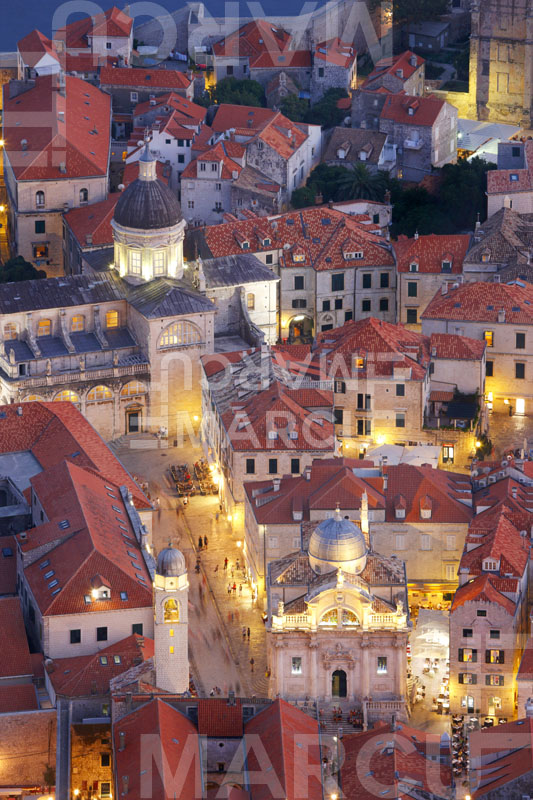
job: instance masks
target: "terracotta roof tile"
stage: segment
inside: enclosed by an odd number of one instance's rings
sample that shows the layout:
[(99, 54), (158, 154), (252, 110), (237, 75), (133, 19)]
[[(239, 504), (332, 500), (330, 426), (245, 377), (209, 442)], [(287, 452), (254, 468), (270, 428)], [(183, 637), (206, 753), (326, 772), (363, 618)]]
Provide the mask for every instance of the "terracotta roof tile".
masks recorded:
[(17, 48), (25, 65), (34, 68), (42, 58), (47, 54), (57, 61), (59, 61), (58, 55), (51, 40), (36, 29), (17, 42)]
[(229, 737), (241, 737), (243, 733), (243, 718), (241, 700), (236, 698), (234, 704), (230, 704), (227, 699), (215, 698), (198, 699), (198, 733), (201, 735), (224, 738)]
[(57, 39), (65, 41), (67, 48), (77, 49), (89, 47), (88, 37), (92, 36), (119, 37), (117, 38), (129, 37), (134, 20), (124, 12), (114, 6), (104, 12), (75, 21), (58, 30), (55, 35)]
[[(286, 53), (291, 57), (290, 44), (293, 38), (288, 32), (264, 19), (259, 19), (248, 23), (213, 45), (213, 52), (216, 58), (248, 57), (250, 69), (259, 66), (269, 66), (276, 61), (277, 56)], [(270, 64), (261, 62), (263, 56), (270, 57)]]
[(425, 274), (443, 274), (442, 262), (451, 262), (450, 273), (459, 275), (463, 270), (463, 263), (469, 247), (471, 239), (470, 235), (441, 235), (429, 234), (410, 239), (403, 235), (393, 244), (397, 259), (397, 270), (402, 273), (409, 273), (411, 263), (417, 263), (417, 272)]
[[(401, 94), (390, 94), (386, 99), (381, 112), (381, 118), (391, 120), (399, 123), (427, 127), (432, 127), (436, 121), (445, 104), (445, 100), (439, 99), (434, 96), (417, 97)], [(408, 111), (412, 109), (413, 114)]]
[(36, 690), (33, 683), (8, 686), (4, 686), (0, 685), (0, 713), (5, 714), (9, 713), (24, 712), (38, 710), (39, 707)]
[(190, 85), (191, 81), (184, 73), (177, 70), (129, 68), (117, 68), (103, 67), (100, 72), (100, 87), (114, 86), (143, 87), (149, 89), (150, 87), (159, 89), (164, 88), (177, 90), (182, 89), (187, 89)]
[(0, 596), (15, 594), (16, 592), (17, 566), (16, 561), (16, 541), (14, 536), (2, 536), (0, 543)]
[[(5, 144), (5, 152), (17, 180), (57, 180), (107, 175), (110, 147), (111, 97), (85, 81), (71, 76), (65, 77), (65, 93), (59, 92), (58, 75), (36, 77), (35, 87), (10, 99), (6, 86), (4, 94), (3, 129)], [(27, 121), (33, 116), (38, 122), (32, 125)], [(60, 171), (60, 163), (65, 163), (65, 172)]]
[[(368, 76), (362, 88), (367, 89), (372, 89), (374, 84), (383, 76), (387, 74), (393, 75), (405, 81), (411, 77), (415, 71), (425, 64), (425, 60), (411, 51), (407, 50), (400, 54), (391, 58), (380, 59), (375, 65), (374, 69)], [(397, 74), (401, 71), (401, 75)]]
[(318, 43), (315, 48), (314, 55), (315, 60), (323, 61), (330, 65), (350, 69), (357, 57), (357, 53), (349, 43), (344, 42), (338, 37)]
[(0, 679), (15, 678), (21, 676), (33, 676), (33, 670), (21, 607), (20, 599), (16, 597), (0, 598), (0, 640), (2, 644), (2, 658), (0, 662)]
[(482, 360), (486, 347), (485, 341), (476, 340), (468, 337), (451, 334), (437, 334), (433, 333), (430, 338), (430, 343), (431, 353), (435, 352), (436, 357), (440, 359), (461, 360)]
[(516, 281), (510, 284), (481, 282), (473, 283), (466, 283), (456, 288), (450, 288), (446, 294), (438, 292), (423, 312), (422, 319), (440, 319), (497, 323), (501, 309), (505, 312), (505, 322), (510, 324), (533, 325), (533, 285), (526, 282)]

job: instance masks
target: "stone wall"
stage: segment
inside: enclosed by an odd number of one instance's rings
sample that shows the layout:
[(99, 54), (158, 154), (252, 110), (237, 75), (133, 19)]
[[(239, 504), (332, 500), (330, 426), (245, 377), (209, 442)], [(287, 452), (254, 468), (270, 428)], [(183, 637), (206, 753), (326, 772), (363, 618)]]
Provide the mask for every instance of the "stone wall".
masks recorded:
[(44, 785), (44, 774), (47, 764), (55, 768), (56, 756), (56, 709), (42, 711), (8, 714), (0, 714), (0, 751), (2, 755), (0, 762), (0, 785), (6, 787), (39, 787)]

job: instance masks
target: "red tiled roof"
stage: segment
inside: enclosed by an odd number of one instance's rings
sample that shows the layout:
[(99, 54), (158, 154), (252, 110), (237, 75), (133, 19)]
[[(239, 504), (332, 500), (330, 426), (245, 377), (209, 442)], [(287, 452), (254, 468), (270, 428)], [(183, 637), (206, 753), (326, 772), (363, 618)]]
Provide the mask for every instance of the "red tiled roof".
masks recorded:
[[(423, 126), (432, 127), (435, 123), (440, 113), (444, 107), (445, 101), (432, 96), (418, 97), (401, 94), (391, 94), (386, 99), (381, 112), (381, 118), (391, 120), (399, 123), (417, 126)], [(409, 109), (413, 109), (413, 114), (409, 113)]]
[(224, 738), (229, 737), (241, 737), (243, 734), (243, 724), (242, 705), (240, 699), (235, 699), (234, 703), (230, 704), (227, 699), (215, 698), (198, 699), (198, 733), (201, 735)]
[[(14, 536), (2, 536), (0, 542), (0, 596), (15, 594), (16, 590), (17, 567), (16, 562), (16, 542)], [(11, 549), (11, 555), (7, 555)], [(5, 550), (6, 555), (2, 554)]]
[(65, 68), (67, 72), (73, 72), (90, 73), (95, 72), (102, 67), (111, 67), (117, 60), (117, 56), (103, 56), (93, 52), (74, 55), (67, 53), (64, 58), (65, 64)]
[(354, 474), (354, 470), (361, 467), (361, 460), (343, 458), (313, 459), (310, 480), (306, 480), (305, 476), (285, 477), (280, 480), (279, 490), (274, 491), (272, 481), (246, 482), (244, 488), (256, 520), (260, 524), (294, 524), (296, 520), (293, 515), (294, 510), (302, 513), (298, 520), (308, 521), (313, 510), (333, 510), (338, 504), (341, 509), (353, 509), (360, 508), (362, 495), (366, 490), (370, 509), (385, 507), (382, 477), (361, 477)]
[(396, 255), (398, 272), (409, 273), (411, 263), (417, 263), (419, 273), (428, 274), (442, 274), (442, 262), (451, 261), (451, 273), (456, 274), (463, 273), (463, 262), (470, 244), (471, 235), (441, 235), (429, 234), (410, 239), (403, 235), (393, 244)]
[(427, 466), (416, 466), (408, 464), (399, 464), (386, 467), (388, 479), (386, 513), (386, 520), (392, 522), (396, 520), (394, 499), (400, 492), (405, 500), (406, 513), (402, 522), (415, 522), (420, 523), (423, 519), (420, 512), (421, 502), (426, 496), (431, 499), (431, 516), (427, 521), (430, 526), (436, 523), (454, 523), (467, 525), (473, 517), (471, 487), (465, 475), (437, 469)]
[[(228, 148), (227, 144), (234, 145), (239, 143), (227, 142), (218, 142), (217, 144), (199, 155), (196, 159), (190, 162), (182, 173), (182, 181), (184, 178), (193, 179), (198, 177), (197, 170), (197, 164), (199, 161), (222, 162), (222, 172), (220, 176), (222, 180), (234, 180), (233, 172), (240, 174), (243, 167), (230, 156), (230, 149), (234, 157), (243, 156), (244, 148), (242, 148), (242, 152), (235, 147)], [(205, 177), (210, 178), (212, 173), (206, 172)]]
[[(68, 521), (68, 529), (57, 524), (56, 545), (46, 553), (46, 558), (38, 558), (25, 569), (25, 577), (42, 614), (51, 615), (98, 612), (152, 606), (151, 579), (118, 488), (98, 473), (63, 460), (57, 467), (47, 469), (31, 479), (32, 486), (49, 518), (53, 516)], [(111, 599), (86, 601), (85, 596), (91, 596), (94, 576), (104, 576), (111, 591)], [(33, 532), (40, 533), (38, 526), (26, 533), (25, 549), (31, 549)], [(43, 567), (43, 560), (50, 562)], [(123, 600), (120, 593), (126, 593)]]
[(337, 102), (336, 106), (340, 109), (345, 110), (350, 110), (352, 101), (351, 97), (346, 97), (348, 98), (340, 98)]
[(119, 37), (129, 37), (134, 20), (124, 12), (113, 6), (104, 12), (75, 21), (57, 31), (56, 38), (65, 41), (67, 48), (77, 49), (89, 47), (88, 36), (104, 36), (110, 38)]
[[(34, 87), (11, 99), (6, 86), (4, 93), (3, 130), (5, 142), (5, 152), (17, 180), (56, 180), (107, 175), (110, 146), (111, 97), (85, 81), (71, 76), (65, 77), (65, 93), (58, 91), (58, 75), (37, 77)], [(60, 163), (65, 163), (65, 172), (60, 171)], [(39, 120), (32, 124), (30, 119)]]
[[(389, 74), (399, 78), (404, 81), (410, 78), (418, 68), (419, 69), (426, 61), (421, 57), (408, 50), (398, 55), (391, 58), (385, 58), (378, 61), (373, 70), (368, 76), (362, 88), (367, 89), (372, 89), (372, 84), (384, 75)], [(401, 71), (402, 75), (398, 75), (398, 71)], [(417, 63), (410, 63), (413, 61)]]
[(223, 58), (248, 57), (250, 69), (263, 65), (257, 63), (263, 55), (269, 56), (274, 64), (278, 55), (285, 53), (291, 54), (289, 48), (293, 37), (287, 32), (264, 19), (258, 19), (248, 23), (213, 45), (213, 52), (216, 57)]
[(39, 709), (36, 691), (33, 683), (8, 686), (4, 686), (0, 684), (0, 713), (6, 714), (9, 713), (33, 711)]
[[(264, 752), (268, 753), (269, 763), (274, 769), (267, 774), (272, 775), (272, 781), (262, 782), (252, 779), (252, 795), (255, 800), (271, 800), (282, 797), (289, 800), (305, 797), (309, 800), (322, 800), (323, 794), (321, 782), (316, 773), (320, 774), (320, 754), (318, 721), (281, 699), (277, 699), (273, 703), (250, 720), (245, 727), (245, 736), (248, 747), (247, 764), (251, 776), (264, 774)], [(306, 755), (299, 758), (299, 745), (301, 745)], [(255, 737), (259, 739), (260, 745), (253, 746)]]
[[(434, 799), (448, 797), (451, 784), (451, 771), (449, 766), (439, 763), (440, 747), (440, 738), (438, 734), (429, 734), (400, 725), (394, 729), (388, 724), (380, 723), (369, 731), (344, 735), (343, 740), (344, 759), (341, 768), (341, 777), (343, 796), (360, 800), (375, 800), (381, 796), (399, 797), (410, 793), (407, 787), (414, 786), (424, 795), (431, 795)], [(422, 754), (419, 743), (422, 739), (427, 755)]]
[(177, 70), (129, 68), (115, 68), (103, 67), (100, 72), (100, 86), (120, 86), (153, 88), (186, 89), (190, 86), (191, 81), (184, 73)]
[[(123, 777), (128, 777), (128, 795), (138, 799), (148, 791), (154, 800), (171, 800), (175, 797), (194, 798), (202, 796), (202, 785), (200, 747), (196, 728), (186, 716), (161, 699), (155, 699), (120, 719), (113, 726), (116, 784), (123, 787)], [(153, 748), (153, 756), (145, 774), (138, 766), (143, 763), (142, 753), (148, 747)], [(165, 764), (165, 768), (160, 770), (157, 766)]]
[(330, 65), (343, 67), (346, 69), (350, 68), (356, 59), (357, 53), (349, 43), (344, 42), (338, 37), (317, 44), (314, 53), (315, 60), (323, 61)]
[(17, 47), (20, 54), (25, 65), (29, 67), (34, 68), (45, 55), (49, 55), (57, 61), (60, 61), (56, 52), (52, 41), (35, 28), (31, 33), (24, 37), (17, 43)]
[[(281, 267), (294, 267), (311, 266), (317, 271), (376, 266), (394, 266), (394, 258), (384, 239), (375, 233), (366, 225), (337, 210), (324, 207), (311, 207), (270, 217), (258, 217), (252, 214), (243, 219), (207, 227), (202, 233), (213, 257), (238, 254), (242, 249), (236, 237), (236, 233), (249, 244), (249, 252), (266, 252), (279, 249)], [(269, 244), (263, 245), (265, 237), (259, 236), (257, 231), (259, 218), (262, 230), (268, 232)], [(344, 253), (362, 252), (363, 257), (356, 260), (347, 260)], [(294, 252), (303, 253), (305, 261), (293, 261)]]
[[(522, 795), (519, 779), (523, 779), (523, 786), (530, 788), (533, 770), (533, 718), (529, 717), (482, 730), (472, 732), (469, 737), (471, 765), (470, 779), (471, 785), (474, 789), (471, 793), (473, 798), (477, 800), (485, 796), (490, 792), (492, 796), (513, 797), (516, 789)], [(509, 790), (503, 789), (509, 783)], [(475, 758), (476, 769), (473, 764)]]
[(151, 508), (147, 498), (91, 425), (71, 402), (29, 402), (22, 405), (22, 415), (17, 414), (17, 404), (2, 406), (2, 410), (5, 414), (0, 427), (0, 453), (24, 451), (31, 451), (43, 469), (51, 467), (66, 459), (75, 458), (78, 465), (97, 471), (105, 478), (120, 486), (125, 485), (132, 493), (137, 508)]
[(169, 92), (153, 99), (137, 104), (133, 113), (134, 119), (151, 110), (163, 107), (168, 107), (171, 112), (177, 112), (176, 118), (183, 117), (183, 125), (187, 119), (189, 124), (192, 122), (196, 124), (204, 121), (207, 111), (205, 107), (198, 105), (191, 101), (174, 92)]
[(484, 574), (475, 578), (457, 589), (454, 596), (451, 608), (452, 612), (467, 602), (491, 602), (499, 605), (506, 610), (509, 615), (514, 616), (516, 609), (516, 603), (502, 593), (501, 589), (509, 591), (517, 591), (518, 585), (517, 580), (506, 579), (507, 586), (502, 586), (499, 579), (491, 574)]
[(442, 402), (446, 403), (451, 401), (454, 397), (454, 393), (450, 391), (451, 392), (443, 391), (432, 391), (429, 398), (431, 402)]
[[(461, 559), (461, 568), (467, 568), (470, 575), (479, 575), (483, 573), (483, 563), (486, 558), (500, 562), (500, 575), (504, 575), (521, 578), (527, 566), (529, 555), (520, 532), (522, 528), (523, 520), (519, 518), (516, 525), (511, 516), (502, 508), (490, 510), (476, 516), (470, 526), (466, 539), (465, 550)], [(476, 492), (476, 505), (480, 502)], [(532, 515), (527, 515), (528, 522)]]
[(267, 108), (243, 106), (228, 104), (221, 104), (218, 108), (211, 126), (216, 133), (223, 133), (233, 128), (240, 129), (245, 129), (251, 136), (269, 122), (276, 116), (276, 112)]
[(33, 675), (33, 671), (20, 601), (19, 597), (0, 598), (0, 640), (2, 644), (2, 657), (0, 661), (0, 678), (4, 679)]
[[(94, 694), (107, 694), (109, 690), (109, 683), (111, 679), (125, 672), (132, 667), (154, 657), (154, 643), (151, 639), (134, 634), (114, 644), (101, 650), (95, 654), (54, 660), (52, 664), (47, 666), (47, 673), (57, 695), (65, 697), (82, 697)], [(107, 663), (102, 664), (102, 658), (106, 659)], [(117, 656), (121, 661), (116, 663)]]
[(346, 374), (346, 368), (351, 375), (354, 354), (365, 358), (363, 369), (357, 371), (357, 376), (364, 379), (369, 372), (374, 376), (392, 376), (395, 368), (407, 368), (411, 370), (411, 380), (424, 380), (429, 363), (429, 338), (398, 325), (386, 322), (371, 317), (356, 321), (349, 321), (339, 328), (318, 334), (315, 355), (316, 360), (323, 354), (325, 358), (325, 367), (328, 372), (335, 366), (339, 377)]
[(533, 187), (533, 141), (527, 140), (524, 146), (526, 167), (522, 169), (496, 170), (492, 170), (487, 173), (487, 191), (489, 195), (496, 194), (511, 194), (519, 192), (530, 192)]
[(533, 678), (533, 639), (529, 637), (521, 659), (520, 666), (517, 675), (517, 680), (524, 680), (531, 681)]
[(430, 344), (431, 352), (435, 351), (436, 357), (441, 359), (462, 360), (481, 360), (486, 348), (486, 342), (483, 340), (476, 340), (468, 337), (451, 334), (431, 334), (430, 339)]
[(422, 319), (440, 319), (497, 323), (500, 310), (505, 310), (505, 323), (528, 325), (533, 324), (533, 285), (521, 281), (508, 284), (481, 282), (463, 284), (456, 288), (451, 287), (445, 295), (438, 291), (430, 302), (422, 315)]
[(87, 236), (92, 235), (92, 246), (113, 245), (113, 233), (111, 224), (114, 214), (116, 204), (120, 196), (119, 191), (108, 195), (106, 199), (97, 203), (69, 210), (64, 216), (64, 220), (82, 248), (87, 246)]
[(264, 126), (258, 134), (258, 138), (264, 142), (277, 152), (282, 158), (286, 159), (290, 158), (298, 148), (300, 148), (307, 139), (308, 135), (302, 128), (278, 112), (275, 117)]
[(310, 68), (312, 60), (310, 51), (306, 50), (287, 50), (279, 54), (276, 52), (266, 52), (259, 55), (253, 64), (253, 69), (258, 69), (262, 68), (269, 69), (275, 68), (279, 69), (302, 68)]

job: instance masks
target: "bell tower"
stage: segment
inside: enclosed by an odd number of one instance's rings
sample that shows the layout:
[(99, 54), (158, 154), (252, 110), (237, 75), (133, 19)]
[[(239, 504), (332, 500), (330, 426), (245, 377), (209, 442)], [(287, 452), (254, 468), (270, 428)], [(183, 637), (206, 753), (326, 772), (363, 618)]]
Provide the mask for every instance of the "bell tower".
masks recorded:
[(170, 544), (158, 555), (154, 584), (154, 628), (156, 687), (177, 694), (185, 692), (189, 689), (188, 632), (188, 583), (186, 562), (182, 553)]

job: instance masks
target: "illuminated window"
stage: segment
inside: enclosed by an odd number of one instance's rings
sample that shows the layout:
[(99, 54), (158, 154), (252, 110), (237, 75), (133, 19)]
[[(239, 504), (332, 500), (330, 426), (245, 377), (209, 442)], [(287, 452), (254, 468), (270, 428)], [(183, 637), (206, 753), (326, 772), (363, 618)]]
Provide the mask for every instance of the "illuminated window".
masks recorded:
[(33, 258), (37, 260), (40, 259), (44, 259), (48, 258), (48, 254), (49, 252), (47, 244), (37, 244), (33, 246)]
[(135, 250), (130, 251), (130, 273), (140, 275), (141, 273), (142, 256), (141, 251)]
[(107, 387), (103, 385), (98, 385), (89, 391), (87, 398), (87, 402), (95, 402), (108, 400), (112, 400), (113, 396), (112, 391)]
[(164, 622), (170, 622), (174, 621), (179, 622), (179, 606), (177, 602), (174, 598), (170, 598), (165, 601), (164, 606)]
[(78, 395), (74, 391), (68, 390), (63, 390), (54, 398), (54, 402), (71, 402), (76, 404), (80, 404), (80, 399)]
[(24, 398), (23, 397), (23, 402), (44, 402), (44, 397), (40, 396), (41, 395), (31, 394), (33, 395), (29, 395)]
[(174, 646), (170, 646), (169, 648), (169, 652), (170, 654), (174, 654)]
[(120, 393), (121, 397), (129, 397), (138, 395), (146, 393), (146, 387), (142, 382), (138, 381), (131, 381), (123, 386)]
[(381, 656), (382, 657), (377, 657), (377, 674), (387, 674), (387, 657)]
[(491, 650), (486, 650), (485, 659), (486, 663), (495, 664), (504, 664), (504, 650), (489, 649)]
[(51, 319), (42, 319), (38, 323), (37, 337), (47, 336), (51, 335)]
[(360, 370), (364, 369), (365, 364), (365, 360), (364, 357), (360, 357), (356, 356), (355, 358), (354, 356), (354, 367), (356, 370)]
[(89, 193), (87, 188), (82, 188), (79, 193), (79, 198), (80, 204), (84, 204), (88, 203), (88, 197)]
[(170, 637), (174, 637), (174, 629), (169, 629), (169, 635)]
[(294, 675), (302, 675), (302, 657), (292, 657), (291, 666), (291, 673)]
[(255, 295), (252, 293), (248, 293), (247, 296), (247, 306), (248, 310), (254, 310), (255, 308)]
[(83, 331), (85, 327), (85, 319), (83, 315), (74, 315), (71, 320), (71, 332), (76, 332)]
[(200, 333), (197, 328), (190, 323), (186, 321), (184, 322), (178, 322), (168, 327), (162, 334), (159, 341), (159, 346), (163, 347), (193, 344), (201, 341)]
[(504, 675), (486, 675), (486, 685), (493, 686), (504, 686)]
[(115, 310), (111, 310), (106, 313), (106, 327), (109, 329), (118, 327), (119, 321), (118, 312)]
[(468, 662), (473, 662), (471, 663), (477, 662), (477, 650), (470, 648), (464, 648), (460, 649), (459, 648), (458, 657), (459, 662), (467, 663)]
[(323, 626), (337, 626), (338, 622), (338, 613), (336, 608), (334, 608), (324, 614), (321, 619), (319, 624)]
[(493, 347), (494, 342), (493, 339), (493, 335), (494, 337), (493, 331), (484, 331), (483, 337), (486, 343), (487, 347)]
[(161, 275), (165, 273), (165, 251), (155, 251), (153, 258), (153, 269), (154, 275)]
[(17, 339), (17, 326), (13, 323), (7, 323), (4, 327), (4, 340), (10, 340)]
[(342, 614), (341, 619), (342, 625), (349, 626), (355, 626), (359, 625), (359, 620), (355, 613), (348, 609), (342, 609)]

